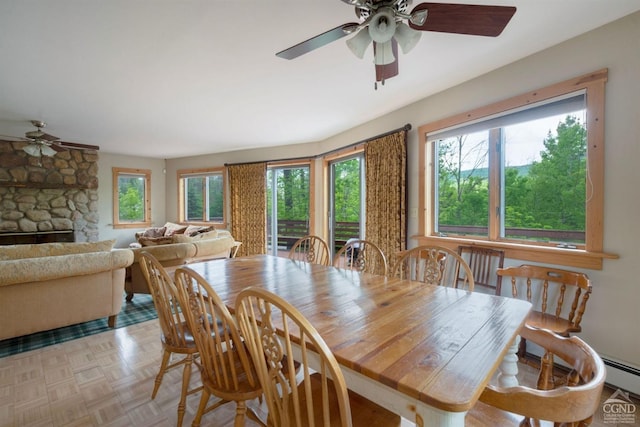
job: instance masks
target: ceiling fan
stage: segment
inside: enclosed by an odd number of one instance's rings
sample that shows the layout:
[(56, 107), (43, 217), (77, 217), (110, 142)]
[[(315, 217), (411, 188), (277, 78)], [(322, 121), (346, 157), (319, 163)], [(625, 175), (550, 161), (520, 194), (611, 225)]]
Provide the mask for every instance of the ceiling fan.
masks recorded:
[(494, 37), (499, 36), (516, 11), (516, 7), (466, 4), (432, 3), (420, 3), (409, 12), (412, 0), (341, 0), (355, 7), (355, 12), (360, 22), (346, 23), (277, 53), (276, 56), (286, 59), (293, 59), (348, 35), (355, 34), (347, 43), (349, 49), (358, 57), (362, 59), (369, 45), (373, 44), (374, 61), (376, 72), (375, 89), (378, 81), (384, 84), (385, 80), (398, 75), (398, 44), (405, 55), (418, 43), (422, 31), (430, 31)]
[(24, 137), (9, 137), (13, 139), (30, 142), (22, 148), (28, 154), (35, 157), (47, 156), (52, 157), (58, 152), (70, 149), (93, 150), (99, 150), (99, 146), (62, 141), (57, 137), (46, 133), (41, 130), (47, 126), (45, 122), (38, 120), (30, 120), (31, 124), (36, 127), (36, 130), (26, 132)]

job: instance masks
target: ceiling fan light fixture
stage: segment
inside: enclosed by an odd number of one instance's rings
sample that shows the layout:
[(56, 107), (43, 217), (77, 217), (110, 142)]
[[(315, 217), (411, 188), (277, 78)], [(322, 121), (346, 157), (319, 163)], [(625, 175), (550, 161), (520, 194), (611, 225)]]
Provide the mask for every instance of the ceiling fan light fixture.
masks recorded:
[(40, 148), (41, 153), (46, 156), (51, 157), (55, 156), (57, 152), (49, 146), (47, 145), (42, 145)]
[(387, 7), (379, 10), (373, 17), (368, 27), (370, 36), (373, 41), (380, 44), (389, 42), (394, 36), (396, 29), (396, 24), (394, 11), (391, 8)]
[(384, 43), (376, 43), (374, 51), (374, 61), (375, 65), (387, 65), (392, 63), (395, 61), (395, 57), (393, 53), (393, 46), (391, 41), (388, 41)]
[(23, 147), (23, 151), (24, 151), (28, 154), (34, 157), (41, 157), (42, 154), (39, 146), (34, 144), (30, 144)]
[(359, 58), (362, 59), (367, 48), (371, 44), (372, 40), (367, 29), (363, 29), (354, 36), (345, 42), (353, 54)]
[(394, 36), (404, 54), (409, 53), (417, 44), (421, 37), (422, 33), (409, 27), (408, 25), (400, 22), (397, 26), (396, 31)]

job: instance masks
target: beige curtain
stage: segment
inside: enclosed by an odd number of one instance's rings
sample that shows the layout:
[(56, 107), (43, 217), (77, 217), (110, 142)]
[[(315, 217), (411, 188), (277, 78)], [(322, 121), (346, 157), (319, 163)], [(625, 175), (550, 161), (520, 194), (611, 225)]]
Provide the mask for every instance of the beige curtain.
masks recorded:
[(231, 216), (231, 233), (236, 240), (242, 242), (237, 256), (242, 256), (266, 253), (266, 163), (253, 163), (228, 166), (228, 170), (230, 186)]
[(368, 142), (365, 148), (366, 180), (366, 228), (365, 233), (366, 239), (375, 242), (383, 251), (387, 258), (389, 263), (393, 263), (397, 252), (406, 249), (406, 130), (401, 131)]

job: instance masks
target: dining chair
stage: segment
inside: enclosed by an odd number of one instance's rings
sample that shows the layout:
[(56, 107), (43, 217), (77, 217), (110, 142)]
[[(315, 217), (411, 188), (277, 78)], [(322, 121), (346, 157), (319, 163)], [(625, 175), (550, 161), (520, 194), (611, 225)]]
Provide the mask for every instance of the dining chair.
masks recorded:
[[(581, 321), (592, 291), (592, 284), (587, 275), (583, 273), (544, 266), (521, 265), (497, 270), (498, 276), (510, 278), (513, 298), (525, 299), (533, 304), (533, 308), (526, 322), (527, 325), (538, 328), (548, 329), (562, 336), (568, 336), (572, 333), (582, 332)], [(522, 359), (526, 354), (526, 339), (521, 339), (518, 355)]]
[(336, 254), (333, 259), (333, 266), (338, 268), (347, 269), (381, 275), (387, 275), (387, 261), (385, 256), (381, 249), (375, 244), (367, 240), (362, 240), (354, 239), (347, 242)]
[[(585, 426), (590, 425), (593, 415), (600, 406), (606, 373), (606, 369), (602, 360), (595, 350), (578, 337), (561, 337), (551, 331), (525, 326), (521, 332), (522, 336), (543, 348), (544, 354), (536, 385), (520, 385), (512, 387), (502, 387), (490, 384), (484, 390), (479, 399), (480, 403), (473, 407), (467, 415), (465, 426), (472, 427), (483, 424), (477, 422), (483, 420), (497, 420), (506, 415), (503, 411), (518, 414), (525, 417), (520, 426), (540, 425), (541, 420), (553, 422), (558, 426)], [(560, 359), (565, 363), (554, 365), (555, 358)]]
[[(279, 427), (338, 426), (346, 427), (355, 426), (399, 426), (401, 421), (399, 416), (348, 390), (343, 374), (337, 361), (331, 350), (314, 327), (296, 308), (279, 296), (262, 288), (249, 287), (240, 292), (236, 300), (236, 315), (264, 391), (264, 397), (268, 410), (268, 425)], [(297, 377), (293, 368), (294, 359), (302, 362)], [(312, 360), (317, 363), (312, 367), (308, 364)]]
[(423, 245), (398, 253), (392, 269), (392, 276), (410, 280), (414, 280), (436, 285), (465, 289), (469, 291), (474, 291), (474, 279), (472, 271), (464, 259), (456, 252), (445, 247)]
[[(156, 377), (151, 398), (155, 398), (162, 382), (165, 373), (178, 366), (183, 366), (181, 394), (178, 406), (178, 414), (177, 425), (181, 426), (185, 414), (186, 400), (187, 395), (198, 392), (202, 387), (189, 390), (192, 365), (198, 350), (192, 334), (181, 311), (177, 299), (172, 293), (170, 288), (174, 285), (172, 280), (160, 262), (150, 253), (143, 251), (140, 255), (140, 266), (149, 288), (158, 317), (158, 321), (161, 328), (161, 338), (163, 353), (160, 369)], [(173, 354), (180, 354), (185, 356), (171, 364), (171, 359)]]
[(328, 246), (322, 238), (314, 235), (308, 235), (301, 238), (296, 241), (290, 250), (289, 255), (289, 259), (328, 266), (330, 263), (330, 255)]
[[(202, 415), (232, 401), (236, 403), (235, 427), (244, 427), (245, 415), (261, 425), (266, 425), (246, 402), (262, 396), (262, 390), (249, 354), (246, 349), (235, 320), (217, 294), (206, 280), (196, 272), (188, 268), (178, 268), (175, 273), (176, 280), (175, 289), (200, 355), (197, 365), (200, 369), (203, 388), (201, 399), (192, 426), (200, 426)], [(219, 399), (207, 408), (211, 395), (215, 396)]]
[[(501, 295), (502, 276), (497, 275), (496, 270), (504, 267), (504, 252), (503, 250), (475, 245), (458, 246), (457, 252), (467, 263), (471, 269), (474, 280), (475, 289), (476, 291), (484, 289), (492, 291), (497, 295)], [(464, 277), (458, 277), (458, 280), (464, 280)]]

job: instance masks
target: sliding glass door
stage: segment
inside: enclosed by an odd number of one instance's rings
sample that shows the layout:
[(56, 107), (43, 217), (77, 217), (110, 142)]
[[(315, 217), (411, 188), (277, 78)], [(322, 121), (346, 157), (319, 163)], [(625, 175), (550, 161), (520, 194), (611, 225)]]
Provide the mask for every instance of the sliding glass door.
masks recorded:
[(328, 220), (329, 228), (329, 247), (334, 254), (351, 238), (364, 238), (364, 197), (365, 193), (364, 162), (364, 156), (362, 152), (352, 156), (342, 158), (329, 162), (329, 216)]
[(309, 234), (310, 226), (310, 167), (306, 165), (297, 165), (293, 166), (269, 167), (267, 173), (267, 254), (286, 256), (289, 250), (297, 239)]

